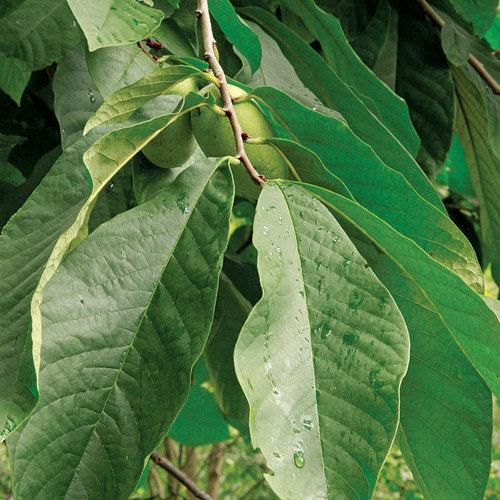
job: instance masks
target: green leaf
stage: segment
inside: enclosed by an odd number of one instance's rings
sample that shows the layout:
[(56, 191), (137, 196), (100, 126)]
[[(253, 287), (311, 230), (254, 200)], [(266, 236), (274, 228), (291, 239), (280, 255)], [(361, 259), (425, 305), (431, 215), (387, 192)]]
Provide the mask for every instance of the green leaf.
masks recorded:
[(16, 58), (8, 57), (4, 54), (0, 52), (0, 89), (7, 94), (20, 106), (20, 102), (25, 89), (29, 81), (31, 74), (26, 68), (24, 61)]
[(494, 50), (498, 50), (500, 47), (500, 14), (497, 14), (496, 18), (488, 30), (485, 34), (485, 38)]
[(60, 62), (54, 75), (52, 88), (54, 93), (54, 110), (60, 126), (62, 148), (66, 149), (81, 138), (83, 129), (88, 119), (92, 116), (102, 103), (103, 99), (90, 75), (85, 58), (85, 51), (84, 44), (82, 43), (70, 51), (66, 55)]
[(444, 168), (441, 170), (436, 179), (438, 181), (448, 185), (451, 190), (457, 193), (462, 194), (471, 198), (476, 198), (476, 196), (471, 181), (465, 153), (464, 149), (457, 134), (454, 134), (451, 146), (446, 159)]
[(428, 300), (430, 309), (439, 316), (444, 326), (494, 393), (500, 394), (500, 382), (496, 374), (500, 372), (500, 323), (481, 298), (455, 274), (437, 262), (411, 240), (403, 236), (364, 208), (341, 196), (321, 188), (309, 185), (306, 187), (333, 210), (339, 212), (361, 230), (404, 271), (405, 275), (410, 277)]
[(161, 116), (144, 121), (140, 119), (135, 123), (112, 131), (95, 141), (89, 149), (85, 151), (83, 157), (92, 185), (92, 191), (76, 217), (73, 223), (62, 235), (52, 251), (45, 270), (40, 279), (32, 300), (32, 315), (33, 327), (32, 336), (34, 341), (33, 356), (36, 372), (39, 368), (41, 340), (41, 322), (40, 307), (44, 288), (59, 266), (63, 257), (73, 241), (78, 235), (83, 226), (88, 220), (88, 213), (100, 192), (106, 187), (113, 177), (135, 154), (166, 127), (184, 113), (188, 112), (198, 106), (202, 98), (197, 94), (192, 93), (194, 99), (184, 102), (185, 108), (176, 113), (167, 114), (169, 106), (172, 111), (173, 105), (172, 100), (177, 101), (176, 96), (163, 96), (166, 103), (166, 109), (154, 109)]
[(471, 22), (474, 26), (474, 30), (478, 35), (482, 35), (490, 26), (495, 18), (498, 6), (498, 0), (451, 0), (451, 4), (455, 7), (456, 11), (467, 21)]
[(124, 45), (144, 39), (160, 24), (163, 18), (162, 10), (153, 9), (135, 0), (88, 0), (84, 2), (77, 0), (66, 0), (86, 37), (90, 51), (103, 47)]
[(500, 188), (500, 153), (498, 144), (498, 111), (500, 107), (500, 98), (494, 95), (473, 69), (468, 65), (461, 68), (453, 68), (453, 74), (456, 86), (457, 104), (457, 130), (465, 150), (472, 183), (480, 204), (481, 231), (484, 243), (492, 260), (492, 272), (496, 282), (500, 282), (500, 199), (498, 195)]
[[(498, 363), (498, 356), (492, 352), (498, 350), (497, 341), (500, 325), (479, 297), (450, 272), (436, 263), (424, 252), (363, 208), (340, 196), (309, 185), (308, 190), (314, 193), (336, 213), (363, 234), (365, 242), (355, 238), (356, 245), (385, 286), (389, 289), (404, 317), (411, 336), (411, 362), (401, 390), (401, 445), (407, 461), (424, 494), (430, 498), (482, 498), (490, 468), (489, 453), (491, 442), (491, 394), (463, 353), (475, 361), (486, 355), (490, 362)], [(488, 378), (493, 387), (496, 383), (494, 374)], [(490, 373), (498, 372), (498, 367), (492, 365)], [(487, 377), (487, 370), (475, 363)], [(347, 232), (353, 237), (352, 229)]]
[(245, 14), (258, 22), (276, 40), (304, 83), (328, 106), (338, 110), (347, 121), (354, 133), (373, 148), (376, 154), (388, 165), (402, 173), (410, 183), (422, 196), (444, 212), (444, 208), (437, 195), (422, 171), (414, 159), (395, 137), (349, 87), (345, 85), (333, 71), (328, 67), (317, 53), (283, 25), (260, 9), (244, 9)]
[(209, 5), (210, 11), (217, 23), (228, 39), (243, 55), (248, 61), (253, 73), (259, 68), (261, 62), (262, 52), (258, 36), (253, 32), (247, 24), (243, 23), (236, 13), (229, 0), (210, 0)]
[(255, 23), (248, 22), (254, 32), (258, 35), (262, 49), (262, 57), (261, 64), (258, 70), (252, 74), (244, 69), (241, 74), (238, 75), (238, 79), (251, 87), (265, 86), (272, 86), (285, 92), (289, 95), (309, 108), (314, 109), (323, 114), (336, 117), (343, 120), (342, 116), (337, 112), (323, 105), (319, 100), (301, 81), (297, 75), (293, 67), (283, 54), (278, 44)]
[(20, 211), (12, 217), (0, 236), (0, 324), (3, 334), (0, 346), (0, 355), (2, 359), (0, 375), (3, 382), (0, 386), (0, 435), (2, 440), (25, 419), (37, 401), (38, 396), (35, 371), (33, 366), (32, 353), (30, 303), (51, 253), (59, 238), (74, 221), (90, 190), (87, 174), (82, 161), (84, 151), (91, 145), (95, 137), (82, 139), (67, 150), (59, 159)]
[(76, 45), (82, 38), (82, 34), (65, 0), (26, 0), (16, 9), (0, 20), (0, 51), (9, 57), (14, 57), (24, 61), (26, 65), (25, 71), (33, 71), (45, 68), (55, 61), (59, 61), (65, 53)]
[(470, 40), (458, 29), (456, 23), (446, 23), (441, 30), (441, 41), (443, 49), (448, 59), (456, 66), (462, 66), (467, 63), (470, 55), (471, 47)]
[(148, 74), (133, 84), (123, 88), (117, 91), (111, 95), (90, 119), (87, 123), (84, 130), (84, 135), (93, 128), (100, 125), (108, 123), (120, 123), (128, 118), (141, 106), (159, 96), (162, 96), (168, 93), (170, 89), (181, 81), (192, 77), (201, 78), (205, 78), (204, 73), (191, 66), (167, 66), (169, 67), (159, 69)]
[[(45, 290), (43, 309), (43, 341), (40, 380), (41, 399), (34, 413), (9, 444), (13, 467), (13, 494), (21, 498), (99, 498), (128, 499), (141, 475), (145, 460), (165, 435), (186, 399), (190, 387), (192, 367), (201, 354), (211, 327), (223, 254), (227, 243), (229, 219), (233, 195), (232, 179), (228, 162), (207, 161), (185, 170), (164, 193), (100, 226), (69, 255)], [(50, 457), (51, 468), (44, 467)]]
[(109, 95), (123, 87), (130, 85), (158, 67), (135, 43), (117, 47), (108, 47), (92, 52), (86, 53), (86, 58), (89, 72), (98, 90), (106, 100)]
[(288, 7), (305, 21), (306, 25), (316, 37), (321, 45), (325, 59), (334, 72), (339, 76), (346, 85), (359, 91), (361, 100), (369, 98), (374, 100), (380, 120), (384, 125), (412, 155), (416, 154), (419, 144), (419, 140), (411, 123), (406, 104), (374, 75), (372, 71), (362, 62), (347, 41), (338, 19), (318, 8), (312, 0), (293, 0), (287, 2)]
[[(434, 258), (458, 274), (471, 286), (480, 293), (483, 289), (482, 272), (473, 249), (469, 242), (445, 214), (423, 199), (422, 194), (413, 189), (401, 174), (388, 167), (376, 156), (371, 148), (357, 138), (345, 124), (337, 120), (309, 110), (281, 92), (270, 88), (259, 88), (252, 93), (260, 98), (279, 117), (280, 123), (285, 124), (291, 136), (301, 144), (315, 152), (322, 161), (327, 171), (319, 166), (314, 167), (314, 161), (297, 155), (295, 147), (283, 141), (276, 143), (281, 148), (286, 148), (285, 156), (293, 155), (295, 168), (299, 180), (327, 188), (346, 196), (345, 189), (360, 203), (400, 232), (412, 239), (425, 250), (433, 254)], [(343, 191), (341, 185), (342, 181), (345, 186)]]
[[(387, 41), (388, 33), (390, 25), (391, 12), (390, 5), (388, 0), (382, 0), (378, 2), (377, 8), (373, 15), (368, 18), (367, 22), (362, 31), (353, 38), (349, 37), (349, 41), (352, 47), (367, 66), (373, 69)], [(359, 9), (362, 6), (355, 2), (356, 7)]]
[(191, 43), (188, 31), (182, 27), (172, 18), (168, 18), (163, 20), (160, 26), (154, 31), (153, 35), (158, 41), (162, 43), (163, 48), (179, 57), (196, 57), (195, 49)]
[(193, 368), (192, 377), (193, 382), (189, 390), (189, 394), (186, 402), (169, 431), (168, 436), (178, 442), (186, 445), (195, 447), (220, 442), (230, 438), (228, 426), (218, 407), (217, 402), (208, 385), (209, 376), (204, 358), (202, 356)]
[(222, 273), (220, 278), (219, 289), (212, 330), (204, 352), (206, 363), (210, 377), (210, 381), (221, 412), (232, 426), (238, 429), (242, 435), (248, 434), (249, 407), (236, 375), (234, 364), (234, 349), (240, 332), (251, 310), (251, 305), (240, 293), (226, 275)]
[(259, 251), (259, 270), (265, 295), (251, 313), (238, 340), (235, 355), (238, 378), (250, 402), (251, 414), (250, 426), (253, 444), (261, 449), (274, 475), (265, 477), (280, 498), (371, 498), (380, 469), (393, 441), (399, 418), (399, 386), (408, 364), (409, 348), (406, 326), (392, 298), (365, 263), (338, 223), (323, 205), (297, 186), (272, 182), (266, 185), (259, 199), (254, 227), (254, 241)]
[(421, 140), (417, 161), (432, 180), (443, 165), (453, 137), (454, 111), (454, 87), (447, 61), (442, 49), (438, 34), (417, 3), (401, 1), (398, 5), (398, 10), (392, 14), (398, 17), (398, 29), (395, 91), (408, 103), (411, 120)]

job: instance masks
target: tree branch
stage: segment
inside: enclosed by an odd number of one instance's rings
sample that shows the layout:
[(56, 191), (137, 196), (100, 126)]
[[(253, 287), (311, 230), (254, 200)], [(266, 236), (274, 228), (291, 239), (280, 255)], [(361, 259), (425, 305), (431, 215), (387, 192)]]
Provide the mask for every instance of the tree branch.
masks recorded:
[(230, 92), (224, 72), (216, 56), (216, 42), (213, 35), (208, 4), (208, 0), (198, 0), (196, 15), (200, 19), (204, 53), (204, 57), (213, 73), (220, 83), (220, 90), (223, 103), (223, 108), (230, 121), (234, 134), (236, 146), (236, 158), (242, 162), (254, 182), (262, 187), (265, 183), (265, 177), (257, 172), (253, 166), (246, 153), (244, 145), (244, 141), (248, 136), (242, 130), (235, 112)]
[(142, 40), (140, 41), (138, 41), (137, 44), (142, 51), (156, 64), (159, 66), (161, 66), (161, 65), (158, 61), (158, 60), (157, 56), (151, 54), (144, 46), (144, 44)]
[(213, 500), (212, 497), (202, 490), (187, 475), (179, 469), (169, 460), (163, 455), (155, 451), (152, 453), (151, 458), (152, 461), (164, 469), (186, 487), (197, 498), (204, 500)]
[[(485, 68), (484, 66), (474, 55), (470, 54), (468, 60), (471, 65), (485, 82), (487, 83), (495, 94), (500, 94), (500, 85)], [(441, 30), (446, 24), (442, 17), (432, 8), (426, 0), (416, 0), (417, 3), (434, 24)]]

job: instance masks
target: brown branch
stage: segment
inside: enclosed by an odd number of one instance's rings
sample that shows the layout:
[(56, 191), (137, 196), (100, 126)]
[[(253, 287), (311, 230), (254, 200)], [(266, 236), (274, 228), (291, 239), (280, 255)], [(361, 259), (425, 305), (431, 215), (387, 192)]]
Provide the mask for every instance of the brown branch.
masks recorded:
[(158, 60), (157, 56), (153, 55), (146, 49), (142, 40), (140, 41), (138, 41), (137, 44), (141, 49), (153, 62), (159, 66), (161, 65), (158, 61)]
[(173, 476), (189, 490), (197, 498), (203, 500), (213, 500), (212, 497), (205, 492), (193, 481), (182, 471), (178, 468), (169, 460), (163, 455), (155, 451), (152, 453), (151, 458), (152, 461), (164, 469)]
[(216, 500), (219, 498), (220, 479), (224, 460), (225, 444), (221, 442), (213, 444), (209, 459), (207, 485), (207, 492)]
[[(474, 55), (470, 54), (468, 60), (468, 61), (480, 76), (490, 87), (495, 94), (500, 94), (500, 85), (487, 70), (484, 66)], [(439, 29), (442, 29), (446, 23), (442, 17), (432, 8), (426, 0), (415, 0), (424, 12)]]
[(262, 187), (265, 183), (265, 177), (256, 171), (246, 153), (244, 145), (244, 137), (246, 137), (240, 125), (234, 109), (233, 102), (224, 72), (220, 64), (216, 55), (216, 42), (213, 35), (208, 4), (208, 0), (198, 0), (196, 14), (200, 21), (204, 51), (204, 57), (213, 73), (220, 83), (220, 90), (223, 103), (223, 108), (230, 121), (234, 134), (236, 146), (236, 158), (242, 162), (254, 182)]

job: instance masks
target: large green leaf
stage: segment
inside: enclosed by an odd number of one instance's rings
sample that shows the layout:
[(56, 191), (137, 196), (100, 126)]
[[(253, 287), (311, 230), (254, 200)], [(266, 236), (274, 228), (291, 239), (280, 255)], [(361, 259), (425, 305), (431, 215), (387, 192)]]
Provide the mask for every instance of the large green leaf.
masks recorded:
[[(345, 84), (360, 93), (360, 100), (371, 99), (375, 104), (381, 121), (385, 126), (411, 154), (415, 155), (419, 145), (419, 140), (411, 123), (408, 112), (408, 108), (403, 100), (395, 94), (382, 82), (373, 73), (360, 59), (348, 43), (338, 19), (318, 8), (313, 0), (293, 0), (287, 2), (288, 7), (305, 21), (306, 25), (316, 37), (320, 43), (325, 59), (329, 65)], [(368, 100), (364, 103), (369, 106)]]
[(298, 187), (273, 183), (265, 187), (259, 199), (254, 227), (254, 241), (259, 251), (259, 268), (264, 294), (251, 313), (238, 340), (235, 356), (238, 377), (250, 403), (251, 413), (250, 426), (253, 444), (261, 449), (274, 475), (265, 477), (281, 498), (371, 498), (379, 471), (392, 443), (399, 420), (399, 386), (408, 364), (409, 340), (405, 324), (392, 298), (365, 263), (338, 223), (323, 205)]
[(53, 249), (60, 236), (73, 222), (90, 192), (90, 187), (83, 161), (83, 154), (96, 138), (94, 134), (79, 141), (62, 155), (42, 182), (19, 212), (15, 214), (3, 230), (0, 240), (0, 327), (2, 333), (2, 341), (0, 345), (0, 355), (2, 359), (0, 378), (0, 432), (3, 439), (23, 421), (35, 404), (38, 396), (35, 373), (32, 360), (30, 331), (31, 327), (30, 308), (31, 299)]
[[(493, 364), (498, 363), (498, 356), (492, 352), (498, 350), (497, 341), (500, 325), (479, 297), (475, 294), (451, 273), (436, 263), (424, 252), (363, 208), (336, 194), (314, 187), (308, 187), (337, 214), (364, 233), (364, 242), (359, 237), (354, 241), (379, 278), (390, 291), (403, 315), (411, 336), (411, 357), (410, 366), (401, 388), (401, 445), (407, 461), (420, 487), (429, 498), (482, 498), (489, 472), (489, 453), (491, 442), (491, 394), (457, 344), (457, 340), (470, 359), (474, 362), (486, 355)], [(498, 367), (492, 365), (490, 373), (483, 365), (479, 367), (492, 386), (498, 385), (492, 372), (498, 372)], [(370, 240), (378, 246), (376, 250)], [(354, 236), (350, 228), (349, 235)]]
[[(371, 148), (356, 137), (346, 125), (339, 121), (308, 109), (276, 89), (260, 88), (252, 92), (264, 101), (286, 126), (289, 136), (316, 153), (327, 168), (326, 172), (314, 172), (311, 168), (313, 161), (299, 156), (295, 161), (298, 178), (312, 184), (316, 184), (345, 195), (339, 187), (339, 182), (332, 179), (332, 173), (342, 181), (357, 201), (387, 222), (396, 229), (412, 239), (435, 258), (458, 274), (479, 292), (483, 289), (482, 273), (473, 249), (468, 241), (445, 214), (426, 201), (412, 188), (401, 174), (389, 168), (376, 156)], [(287, 148), (285, 155), (294, 154), (294, 147), (281, 141), (280, 148)], [(283, 129), (282, 137), (287, 131)]]
[(30, 78), (31, 74), (26, 68), (24, 61), (16, 58), (8, 57), (4, 54), (0, 52), (0, 89), (10, 96), (19, 106), (20, 104), (21, 98)]
[(83, 42), (70, 51), (66, 55), (60, 62), (54, 75), (52, 88), (54, 93), (54, 111), (59, 122), (60, 127), (62, 148), (66, 149), (82, 137), (82, 131), (88, 119), (92, 116), (102, 103), (103, 99), (91, 77), (85, 59), (85, 49)]
[(133, 84), (118, 90), (108, 97), (104, 103), (90, 119), (86, 125), (84, 131), (86, 133), (93, 128), (102, 124), (109, 123), (118, 123), (123, 121), (130, 117), (139, 107), (157, 97), (167, 94), (169, 90), (181, 81), (193, 77), (200, 78), (204, 78), (204, 73), (191, 66), (168, 66), (149, 73)]
[(89, 71), (96, 86), (99, 91), (104, 98), (108, 98), (110, 94), (122, 88), (135, 82), (158, 67), (135, 43), (117, 47), (108, 47), (92, 52), (87, 53), (86, 58)]
[(191, 378), (192, 383), (187, 400), (168, 433), (169, 437), (180, 443), (194, 447), (221, 442), (230, 438), (228, 426), (222, 414), (209, 384), (209, 376), (203, 355), (197, 362), (193, 369)]
[(209, 5), (210, 11), (217, 23), (228, 39), (242, 54), (248, 61), (253, 73), (259, 68), (261, 60), (262, 54), (260, 43), (258, 37), (247, 24), (243, 23), (236, 13), (229, 0), (210, 0)]
[(262, 49), (262, 58), (260, 68), (254, 73), (250, 75), (248, 71), (244, 71), (238, 75), (238, 79), (251, 87), (270, 86), (277, 88), (285, 92), (304, 105), (321, 113), (343, 119), (339, 113), (323, 105), (319, 100), (301, 81), (298, 77), (293, 67), (283, 54), (278, 44), (255, 23), (248, 22), (254, 32), (258, 35)]
[(397, 10), (398, 24), (396, 75), (396, 92), (403, 97), (408, 105), (412, 122), (421, 140), (421, 145), (416, 159), (429, 177), (434, 178), (444, 163), (453, 135), (454, 111), (454, 88), (449, 67), (442, 50), (439, 37), (433, 25), (427, 21), (426, 17), (416, 2), (399, 1)]
[(4, 52), (8, 56), (23, 60), (26, 64), (26, 70), (31, 71), (44, 68), (54, 61), (59, 61), (65, 53), (76, 45), (82, 39), (82, 34), (65, 0), (26, 0), (16, 9), (0, 20), (0, 52)]
[(87, 0), (83, 3), (79, 0), (67, 0), (72, 11), (87, 38), (89, 49), (93, 51), (101, 47), (124, 45), (144, 39), (160, 24), (164, 14), (161, 10), (153, 9), (135, 0)]
[(498, 6), (498, 0), (451, 0), (451, 2), (459, 14), (467, 21), (472, 23), (477, 34), (482, 35), (490, 26), (495, 18)]
[(444, 212), (442, 205), (424, 173), (410, 154), (402, 145), (389, 129), (382, 123), (373, 107), (367, 107), (356, 92), (344, 83), (334, 71), (329, 68), (318, 54), (301, 39), (273, 17), (269, 15), (260, 9), (244, 9), (244, 13), (259, 23), (279, 44), (283, 52), (292, 64), (303, 82), (328, 106), (338, 110), (347, 121), (354, 133), (373, 148), (377, 155), (388, 165), (402, 173), (410, 183), (422, 196)]
[(160, 109), (153, 109), (153, 115), (160, 113), (158, 117), (147, 120), (148, 114), (136, 121), (132, 120), (132, 124), (112, 131), (95, 141), (83, 156), (92, 184), (92, 191), (78, 213), (72, 224), (60, 237), (51, 254), (32, 299), (32, 318), (33, 326), (32, 337), (34, 342), (33, 351), (33, 357), (36, 371), (38, 371), (40, 362), (41, 334), (41, 318), (40, 305), (42, 300), (44, 287), (54, 274), (71, 244), (88, 221), (89, 214), (97, 197), (104, 188), (108, 186), (114, 175), (143, 147), (166, 127), (184, 113), (188, 112), (198, 106), (202, 98), (198, 94), (192, 93), (192, 97), (184, 100), (184, 108), (175, 113), (169, 113), (176, 103), (178, 96), (163, 96), (165, 103), (163, 109), (157, 104)]
[(237, 379), (234, 366), (234, 349), (241, 329), (251, 310), (251, 305), (241, 294), (223, 272), (220, 281), (213, 326), (204, 354), (214, 393), (221, 411), (231, 425), (238, 429), (242, 435), (248, 434), (248, 425), (249, 411), (248, 404)]
[(45, 290), (43, 309), (43, 342), (40, 381), (41, 399), (34, 413), (9, 444), (13, 467), (14, 496), (21, 498), (98, 498), (127, 499), (138, 481), (146, 458), (165, 435), (186, 399), (190, 385), (192, 367), (202, 352), (212, 323), (223, 252), (226, 246), (233, 194), (232, 179), (228, 162), (206, 161), (185, 170), (162, 194), (100, 226), (70, 254)]
[(492, 262), (492, 272), (496, 281), (500, 283), (500, 196), (500, 153), (498, 143), (499, 119), (500, 97), (493, 95), (470, 65), (459, 68), (453, 68), (453, 74), (456, 86), (457, 102), (457, 130), (466, 153), (471, 179), (480, 204), (481, 229), (483, 240)]
[(325, 189), (310, 185), (306, 187), (334, 211), (338, 211), (360, 229), (403, 270), (405, 275), (411, 278), (429, 301), (428, 307), (441, 319), (444, 327), (448, 331), (493, 392), (500, 395), (500, 382), (497, 375), (500, 371), (500, 323), (481, 298), (455, 274), (437, 262), (411, 240), (403, 236), (377, 217), (361, 206), (343, 197)]

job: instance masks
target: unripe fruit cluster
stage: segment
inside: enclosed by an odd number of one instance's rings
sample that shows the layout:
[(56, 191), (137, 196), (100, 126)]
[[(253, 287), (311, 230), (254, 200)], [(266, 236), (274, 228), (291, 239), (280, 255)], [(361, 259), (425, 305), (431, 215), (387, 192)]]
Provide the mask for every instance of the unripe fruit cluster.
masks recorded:
[[(213, 157), (234, 156), (237, 152), (232, 128), (229, 119), (213, 106), (207, 105), (195, 109), (189, 114), (182, 115), (168, 126), (144, 148), (143, 152), (152, 163), (163, 168), (173, 168), (183, 165), (195, 151), (196, 141), (206, 156)], [(242, 130), (252, 138), (269, 138), (275, 136), (274, 131), (258, 104), (252, 100), (242, 100), (238, 103), (238, 98), (245, 96), (246, 92), (237, 87), (229, 85), (230, 93), (234, 101), (234, 109)], [(255, 169), (267, 179), (280, 178), (288, 178), (288, 168), (283, 158), (273, 147), (267, 144), (255, 144), (245, 143), (245, 150)], [(258, 197), (260, 189), (251, 179), (243, 164), (232, 165), (237, 193), (253, 199)], [(194, 79), (188, 79), (172, 87), (169, 93), (179, 95), (185, 95), (189, 92), (197, 90)], [(215, 99), (215, 106), (222, 107), (222, 101), (218, 87), (212, 84), (201, 91), (203, 95), (212, 94)]]

